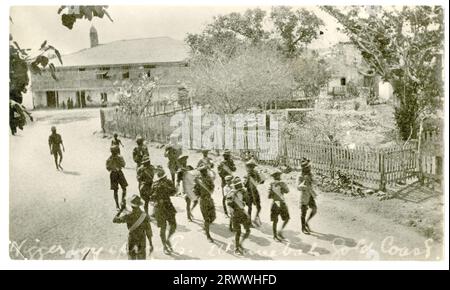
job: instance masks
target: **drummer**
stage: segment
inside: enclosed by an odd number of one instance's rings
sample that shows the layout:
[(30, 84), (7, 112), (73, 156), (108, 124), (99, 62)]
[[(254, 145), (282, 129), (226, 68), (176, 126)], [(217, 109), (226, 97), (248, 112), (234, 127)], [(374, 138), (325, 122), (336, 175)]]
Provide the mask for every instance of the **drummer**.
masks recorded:
[[(182, 181), (182, 192), (185, 196), (186, 204), (187, 219), (192, 222), (193, 216), (192, 211), (198, 203), (198, 196), (194, 194), (193, 189), (194, 185), (195, 173), (192, 166), (188, 165), (187, 164), (188, 155), (183, 155), (178, 158), (178, 167), (176, 185), (178, 189)], [(191, 206), (192, 203), (192, 208)]]

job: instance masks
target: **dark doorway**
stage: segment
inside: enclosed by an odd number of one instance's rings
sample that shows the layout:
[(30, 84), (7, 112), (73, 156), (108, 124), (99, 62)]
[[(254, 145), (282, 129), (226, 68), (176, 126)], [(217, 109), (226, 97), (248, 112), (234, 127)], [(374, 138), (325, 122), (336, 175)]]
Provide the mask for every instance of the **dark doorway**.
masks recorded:
[(86, 107), (86, 95), (85, 91), (77, 91), (77, 96), (76, 107), (78, 107), (82, 108)]
[(46, 94), (47, 103), (47, 107), (52, 108), (56, 108), (57, 106), (56, 92), (54, 91), (47, 91)]
[(340, 81), (341, 85), (341, 86), (345, 86), (346, 84), (346, 79), (344, 76), (343, 79), (342, 77)]

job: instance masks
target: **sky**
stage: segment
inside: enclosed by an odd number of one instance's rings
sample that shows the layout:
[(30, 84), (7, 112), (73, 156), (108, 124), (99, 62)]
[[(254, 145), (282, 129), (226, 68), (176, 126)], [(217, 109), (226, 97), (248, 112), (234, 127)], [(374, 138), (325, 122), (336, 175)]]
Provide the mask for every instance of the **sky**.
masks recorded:
[[(97, 18), (90, 22), (86, 20), (77, 20), (72, 30), (63, 26), (60, 17), (57, 13), (58, 6), (11, 6), (10, 15), (13, 21), (10, 25), (10, 31), (14, 39), (24, 48), (37, 49), (44, 40), (58, 49), (63, 54), (71, 53), (89, 47), (89, 30), (92, 24), (97, 29), (100, 43), (106, 43), (117, 40), (163, 36), (167, 36), (183, 41), (187, 33), (199, 33), (207, 23), (211, 22), (214, 16), (234, 12), (243, 12), (247, 9), (257, 7), (255, 6), (162, 6), (109, 6), (108, 11), (114, 22), (105, 17), (101, 19)], [(307, 8), (313, 10), (325, 23), (324, 33), (320, 39), (311, 44), (311, 48), (327, 47), (339, 41), (346, 41), (346, 36), (336, 31), (337, 23), (332, 17), (320, 10), (315, 6), (308, 6)], [(271, 11), (269, 6), (259, 6), (263, 10)]]

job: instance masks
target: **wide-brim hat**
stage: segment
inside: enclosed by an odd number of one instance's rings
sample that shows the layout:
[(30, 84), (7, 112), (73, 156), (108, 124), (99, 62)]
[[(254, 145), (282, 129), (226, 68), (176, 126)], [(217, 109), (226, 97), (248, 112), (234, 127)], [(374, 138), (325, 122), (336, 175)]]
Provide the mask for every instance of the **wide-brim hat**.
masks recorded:
[(282, 171), (278, 169), (277, 169), (271, 173), (271, 175), (272, 177), (279, 176), (282, 174)]
[(208, 167), (205, 165), (203, 164), (198, 167), (197, 168), (198, 171), (203, 171), (208, 170)]
[(210, 150), (208, 149), (202, 149), (201, 152), (204, 153), (209, 153)]
[(144, 141), (144, 138), (141, 136), (139, 134), (136, 138), (136, 142)]
[(143, 205), (142, 199), (138, 196), (138, 195), (134, 194), (130, 197), (129, 202), (132, 207), (139, 207)]
[(52, 126), (51, 129), (51, 131), (56, 131), (56, 127), (54, 126)]
[(183, 155), (181, 156), (176, 160), (181, 161), (189, 159), (188, 158), (188, 156), (187, 155)]
[(222, 155), (225, 156), (227, 156), (231, 155), (231, 151), (227, 149), (227, 150), (224, 151)]

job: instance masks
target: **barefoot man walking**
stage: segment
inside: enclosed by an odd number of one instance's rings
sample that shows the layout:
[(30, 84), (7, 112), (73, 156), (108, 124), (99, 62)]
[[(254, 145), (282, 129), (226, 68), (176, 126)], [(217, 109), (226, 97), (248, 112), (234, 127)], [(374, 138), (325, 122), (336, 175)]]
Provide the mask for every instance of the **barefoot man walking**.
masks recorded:
[[(63, 152), (65, 152), (65, 150), (61, 135), (56, 132), (56, 127), (52, 125), (51, 130), (51, 135), (50, 135), (48, 140), (50, 152), (54, 157), (55, 165), (57, 170), (61, 169), (62, 170), (61, 164), (63, 157), (62, 151)], [(61, 152), (61, 148), (62, 146), (62, 150)], [(58, 157), (59, 155), (59, 159), (58, 161)]]

